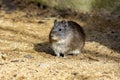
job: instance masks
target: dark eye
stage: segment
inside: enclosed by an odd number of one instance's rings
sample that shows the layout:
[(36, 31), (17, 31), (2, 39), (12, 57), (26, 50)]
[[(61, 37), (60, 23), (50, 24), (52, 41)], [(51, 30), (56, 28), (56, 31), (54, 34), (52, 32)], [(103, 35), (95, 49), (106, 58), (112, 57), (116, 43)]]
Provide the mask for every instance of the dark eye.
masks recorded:
[(58, 30), (61, 31), (61, 29)]

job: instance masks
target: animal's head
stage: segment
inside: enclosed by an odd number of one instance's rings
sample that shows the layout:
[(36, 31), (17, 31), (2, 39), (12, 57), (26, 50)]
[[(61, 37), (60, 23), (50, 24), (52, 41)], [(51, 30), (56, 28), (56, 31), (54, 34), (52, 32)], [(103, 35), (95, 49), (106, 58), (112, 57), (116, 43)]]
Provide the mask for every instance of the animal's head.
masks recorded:
[(51, 39), (57, 41), (58, 40), (65, 39), (68, 34), (69, 34), (70, 28), (68, 25), (68, 22), (63, 20), (64, 21), (59, 21), (55, 20), (54, 23), (54, 25), (51, 31), (50, 35)]

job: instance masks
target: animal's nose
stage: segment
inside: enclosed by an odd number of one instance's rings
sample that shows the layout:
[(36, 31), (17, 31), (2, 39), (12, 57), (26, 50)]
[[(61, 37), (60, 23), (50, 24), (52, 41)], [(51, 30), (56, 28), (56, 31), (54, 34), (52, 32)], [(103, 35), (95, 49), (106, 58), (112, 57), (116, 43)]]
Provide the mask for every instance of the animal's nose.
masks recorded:
[(52, 31), (50, 36), (51, 38), (56, 36), (56, 31)]
[(56, 31), (52, 31), (53, 36), (55, 33), (56, 35)]
[(56, 35), (57, 34), (56, 31), (52, 31), (51, 36), (51, 37)]
[(54, 37), (54, 35), (50, 35), (50, 37)]
[(54, 35), (54, 33), (50, 33), (52, 34), (49, 36), (53, 37)]

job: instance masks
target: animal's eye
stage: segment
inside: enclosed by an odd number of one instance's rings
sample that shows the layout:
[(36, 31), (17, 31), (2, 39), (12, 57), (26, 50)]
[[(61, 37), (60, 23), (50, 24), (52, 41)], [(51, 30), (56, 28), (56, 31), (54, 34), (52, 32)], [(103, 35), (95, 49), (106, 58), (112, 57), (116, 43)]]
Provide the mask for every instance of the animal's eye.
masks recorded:
[(61, 29), (58, 30), (61, 31)]

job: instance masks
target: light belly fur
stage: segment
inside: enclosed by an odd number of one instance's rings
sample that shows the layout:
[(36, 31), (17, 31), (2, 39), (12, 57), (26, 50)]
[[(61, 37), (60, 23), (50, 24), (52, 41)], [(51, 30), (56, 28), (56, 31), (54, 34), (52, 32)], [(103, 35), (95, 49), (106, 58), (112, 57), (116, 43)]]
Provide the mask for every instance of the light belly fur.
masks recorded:
[(57, 42), (52, 44), (52, 47), (55, 52), (59, 53), (63, 53), (63, 54), (68, 51), (68, 46), (67, 48), (68, 44), (67, 46), (68, 43), (66, 43), (66, 40), (61, 40)]

